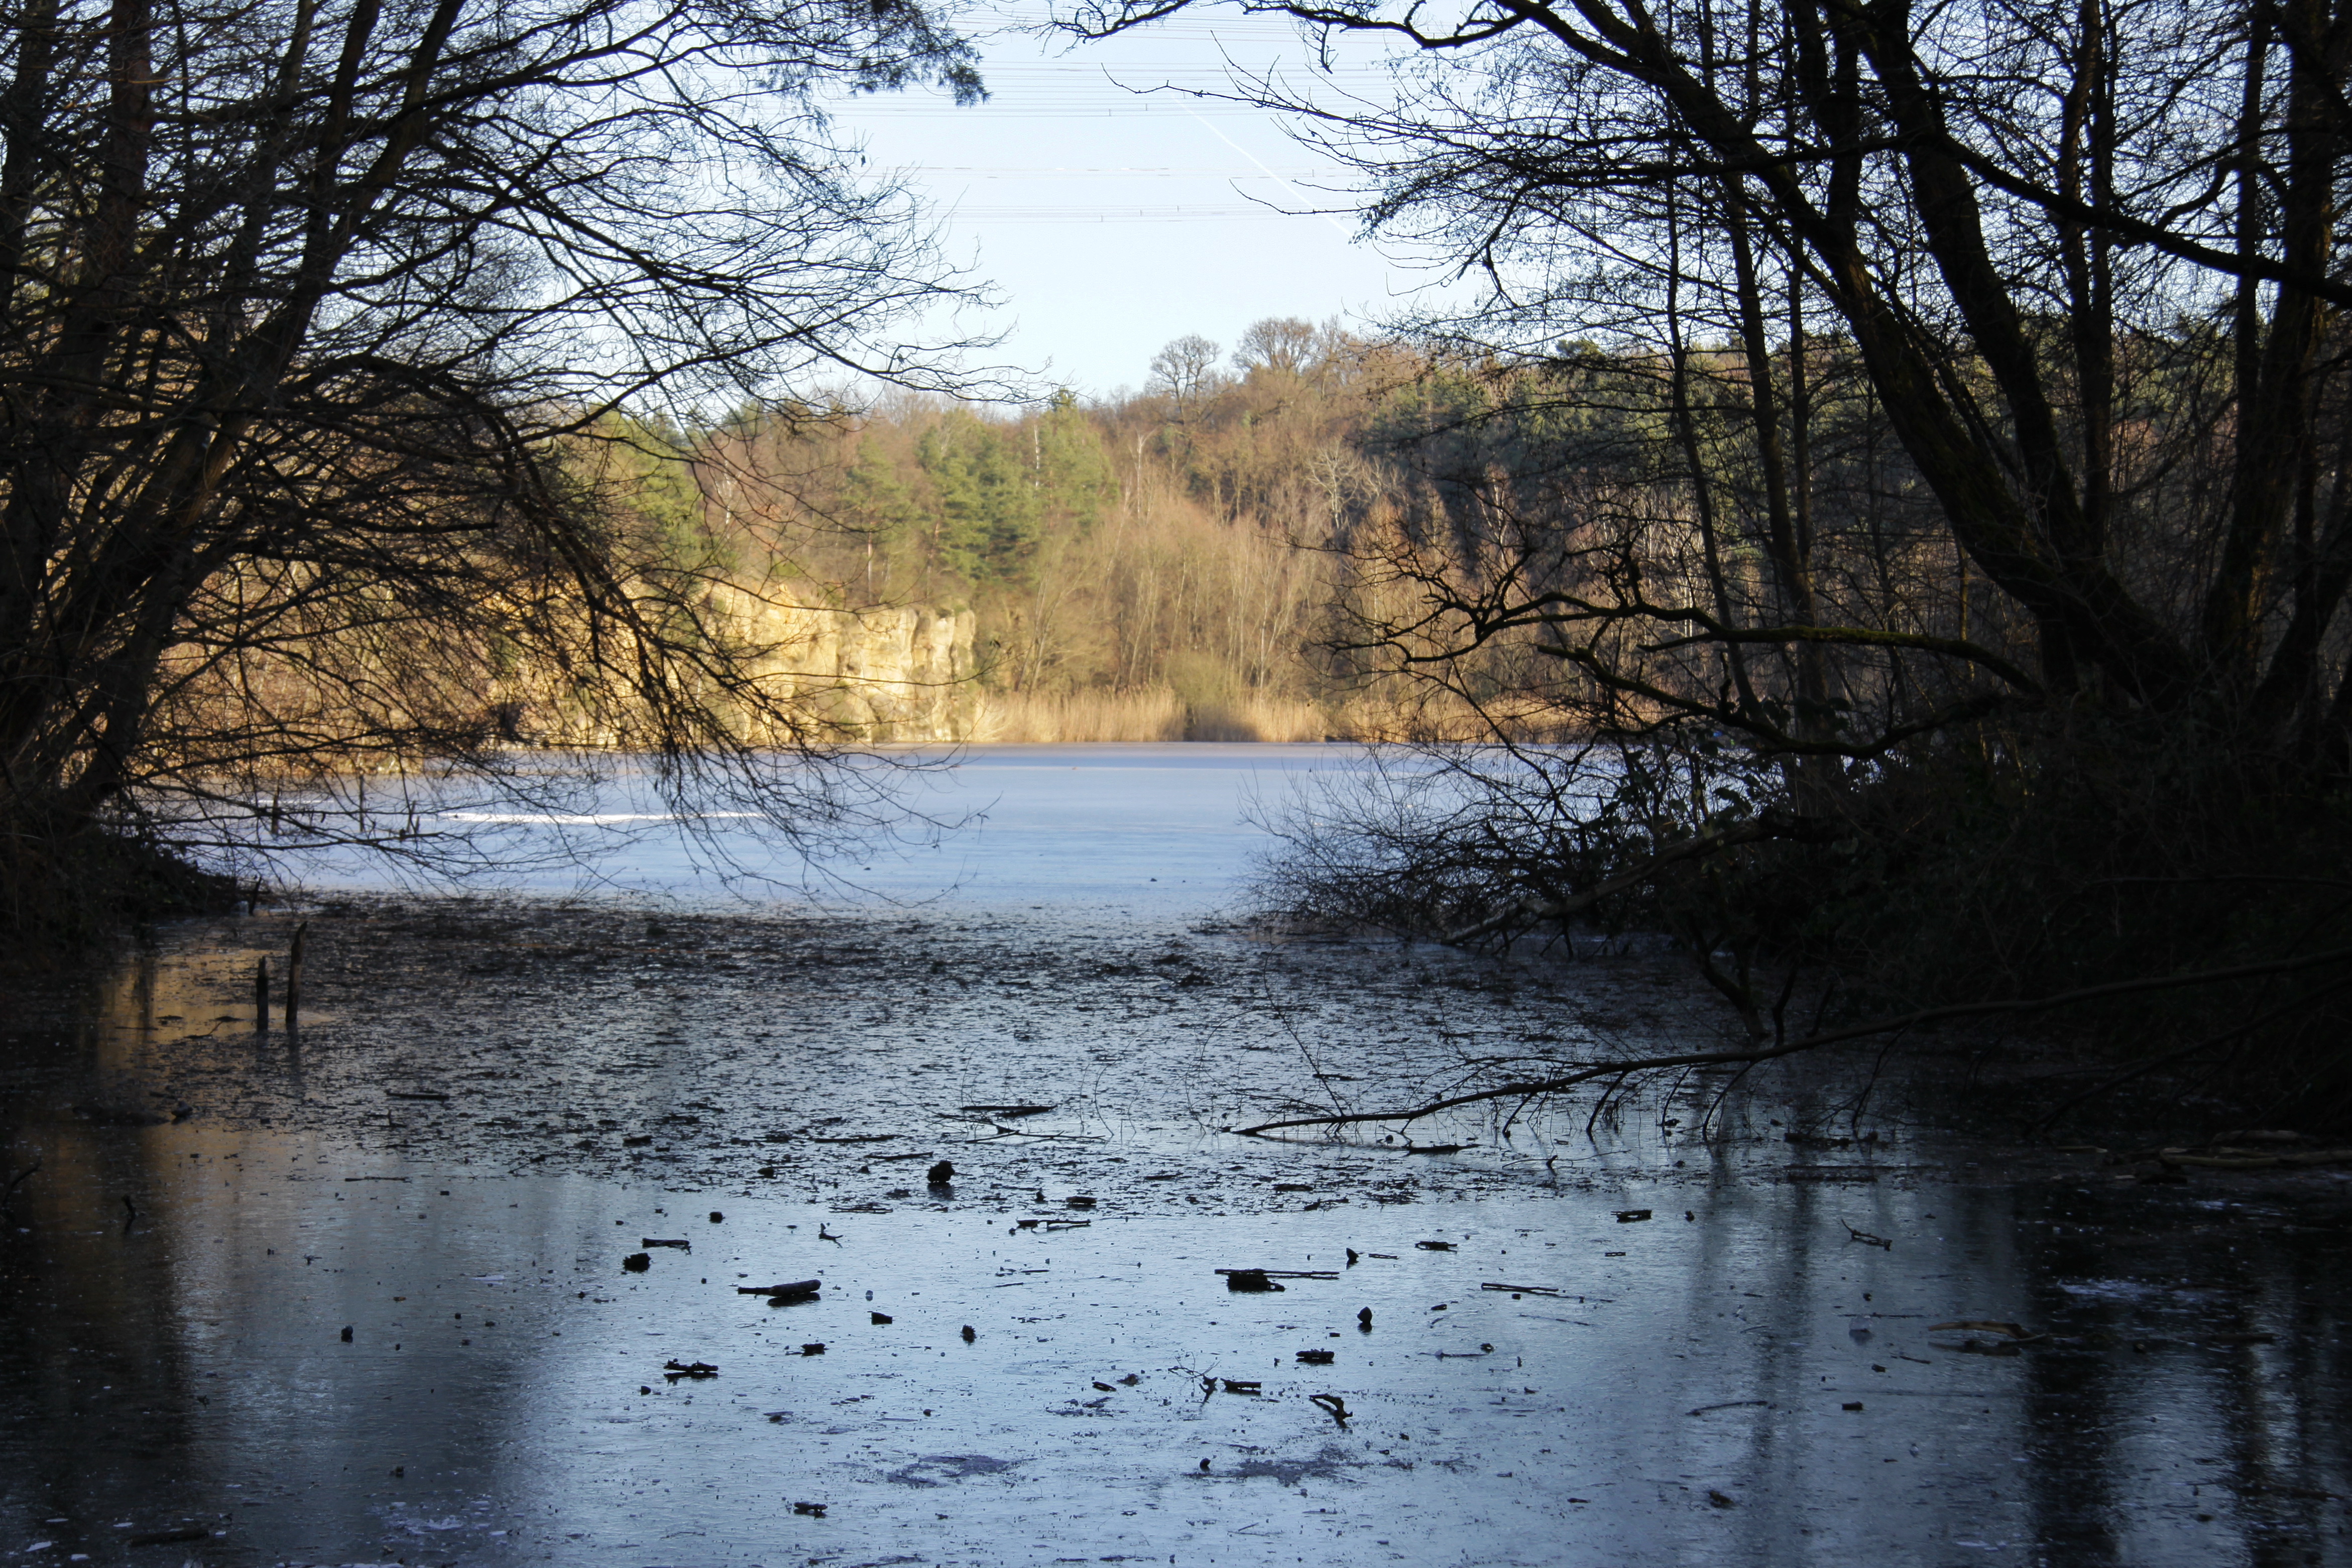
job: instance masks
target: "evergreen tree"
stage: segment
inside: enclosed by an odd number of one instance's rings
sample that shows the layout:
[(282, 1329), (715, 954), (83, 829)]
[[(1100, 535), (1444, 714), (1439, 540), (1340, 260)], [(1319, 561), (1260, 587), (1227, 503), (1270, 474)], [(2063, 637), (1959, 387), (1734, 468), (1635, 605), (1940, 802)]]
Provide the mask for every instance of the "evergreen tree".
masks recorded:
[(1079, 406), (1074, 395), (1065, 388), (1055, 393), (1046, 412), (1033, 422), (1032, 437), (1044, 517), (1048, 531), (1082, 533), (1092, 528), (1118, 498), (1118, 485), (1099, 426)]
[(974, 585), (1021, 582), (1028, 574), (1042, 535), (1042, 494), (1032, 465), (1007, 438), (1010, 433), (958, 409), (925, 435), (918, 449), (918, 461), (933, 484), (938, 510), (934, 524), (938, 557), (944, 565)]

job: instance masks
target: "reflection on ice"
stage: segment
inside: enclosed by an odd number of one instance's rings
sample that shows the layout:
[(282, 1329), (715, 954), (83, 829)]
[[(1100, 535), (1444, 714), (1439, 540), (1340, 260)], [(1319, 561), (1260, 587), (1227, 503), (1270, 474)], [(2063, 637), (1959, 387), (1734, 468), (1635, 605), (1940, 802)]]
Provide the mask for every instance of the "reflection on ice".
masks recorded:
[[(980, 832), (861, 867), (863, 909), (746, 912), (649, 835), (621, 868), (669, 902), (362, 898), (308, 912), (311, 1011), (299, 1036), (250, 1029), (253, 957), (283, 951), (292, 920), (268, 916), (171, 928), (57, 1006), (27, 995), (1, 1028), (0, 1559), (90, 1563), (577, 1564), (1181, 1563), (1347, 1564), (2347, 1563), (2344, 1332), (2352, 1207), (2330, 1173), (2198, 1173), (2179, 1187), (2121, 1182), (2091, 1157), (1958, 1143), (1906, 1124), (1882, 1084), (1867, 1144), (1790, 1138), (1858, 1112), (1793, 1076), (1750, 1084), (1694, 1137), (1721, 1084), (1700, 1078), (1587, 1120), (1591, 1103), (1473, 1113), (1395, 1140), (1237, 1140), (1218, 1130), (1292, 1103), (1402, 1102), (1486, 1061), (1594, 1055), (1706, 1030), (1670, 973), (1640, 960), (1545, 967), (1381, 944), (1252, 944), (1207, 925), (1260, 841), (1241, 820), (1242, 788), (1354, 763), (1347, 747), (993, 747), (934, 778), (944, 809), (984, 814)], [(152, 1111), (187, 1104), (187, 1121), (77, 1116), (76, 1104)], [(821, 1288), (772, 1301), (738, 1287), (814, 1279)], [(670, 824), (604, 800), (619, 834)], [(1223, 1270), (1265, 1270), (1277, 1290), (1235, 1291)]]
[[(956, 1197), (881, 1210), (783, 1192), (712, 1191), (357, 1157), (331, 1140), (164, 1128), (48, 1138), (46, 1151), (104, 1192), (134, 1191), (152, 1228), (122, 1237), (89, 1202), (39, 1201), (23, 1210), (0, 1324), (0, 1531), (121, 1562), (124, 1533), (205, 1527), (205, 1563), (521, 1562), (1048, 1562), (1668, 1563), (1931, 1563), (1973, 1541), (2032, 1549), (2021, 1562), (2135, 1564), (2344, 1561), (2329, 1496), (2341, 1483), (2340, 1373), (2332, 1354), (2337, 1260), (2274, 1241), (2252, 1257), (2183, 1239), (2144, 1255), (2156, 1271), (2235, 1271), (2230, 1320), (2275, 1325), (2278, 1343), (2136, 1350), (2126, 1336), (2206, 1314), (2069, 1299), (2065, 1249), (2020, 1244), (2020, 1219), (2160, 1225), (2163, 1210), (1920, 1176), (1844, 1205), (1739, 1160), (1692, 1178), (1656, 1169), (1593, 1189), (1400, 1208), (1348, 1202), (1349, 1180), (1325, 1177), (1315, 1207), (1239, 1213), (1202, 1167), (1213, 1205), (1196, 1215), (1124, 1192), (1076, 1227), (975, 1150)], [(1956, 1310), (2025, 1314), (2051, 1341), (2003, 1358), (1952, 1354), (1929, 1329)], [(1895, 1254), (1840, 1246), (1825, 1208), (1852, 1208), (1906, 1240)], [(1213, 1270), (1239, 1260), (1291, 1272), (1281, 1293), (1234, 1294)], [(733, 1287), (781, 1276), (822, 1277), (821, 1293), (778, 1308)], [(1611, 1210), (1634, 1197), (1693, 1218), (1622, 1233)], [(633, 1276), (621, 1251), (666, 1230), (692, 1243)], [(696, 1382), (667, 1379), (672, 1361), (716, 1369)]]

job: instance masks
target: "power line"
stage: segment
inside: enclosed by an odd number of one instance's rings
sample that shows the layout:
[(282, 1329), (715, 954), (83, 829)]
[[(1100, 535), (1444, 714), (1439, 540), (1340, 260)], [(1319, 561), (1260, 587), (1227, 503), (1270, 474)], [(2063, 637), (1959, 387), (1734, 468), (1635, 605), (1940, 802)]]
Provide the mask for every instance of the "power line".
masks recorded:
[(1275, 171), (1234, 167), (1108, 167), (894, 165), (890, 172), (929, 175), (960, 174), (977, 179), (1141, 178), (1250, 180), (1259, 179), (1307, 180), (1323, 178), (1347, 172), (1334, 167)]
[(964, 206), (954, 208), (950, 214), (953, 219), (1000, 224), (1103, 224), (1223, 222), (1270, 220), (1287, 221), (1321, 218), (1328, 214), (1282, 211), (1254, 204), (1200, 204), (1160, 207)]
[[(1135, 110), (1089, 109), (1061, 109), (1057, 110), (999, 110), (992, 112), (1002, 118), (1041, 120), (1087, 119), (1093, 120), (1123, 118), (1140, 112)], [(939, 120), (958, 119), (969, 123), (972, 111), (950, 110), (884, 111), (874, 116), (877, 120)], [(1223, 119), (1258, 119), (1264, 117), (1252, 113), (1213, 113), (1210, 117)]]

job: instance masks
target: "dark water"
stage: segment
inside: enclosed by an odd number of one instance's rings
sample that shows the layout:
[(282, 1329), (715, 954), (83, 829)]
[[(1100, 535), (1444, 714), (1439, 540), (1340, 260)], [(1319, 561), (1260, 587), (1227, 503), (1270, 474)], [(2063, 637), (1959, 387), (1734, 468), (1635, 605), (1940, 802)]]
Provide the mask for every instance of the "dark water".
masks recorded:
[[(2293, 1563), (2348, 1562), (2343, 1315), (2352, 1205), (2336, 1175), (2203, 1174), (2176, 1186), (2122, 1180), (2095, 1155), (2004, 1147), (1929, 1132), (1884, 1089), (1862, 1099), (1837, 1073), (1779, 1079), (1727, 1101), (1694, 1082), (1587, 1122), (1592, 1104), (1416, 1127), (1414, 1141), (1269, 1143), (1217, 1130), (1306, 1104), (1409, 1103), (1501, 1056), (1599, 1052), (1706, 1037), (1711, 1017), (1667, 969), (1635, 960), (1497, 967), (1452, 955), (1347, 944), (1271, 946), (1207, 924), (1198, 891), (1155, 904), (1148, 876), (1229, 878), (1237, 837), (1204, 831), (1213, 854), (1151, 848), (1142, 885), (1057, 904), (1042, 873), (1010, 896), (835, 914), (365, 897), (310, 913), (308, 1023), (256, 1035), (246, 988), (254, 955), (284, 956), (291, 916), (186, 924), (103, 971), (19, 995), (0, 1044), (0, 1182), (26, 1169), (0, 1234), (0, 1561), (159, 1563)], [(1229, 1291), (1216, 1269), (1328, 1270), (1265, 1294)], [(778, 1308), (735, 1287), (811, 1278), (819, 1298)], [(1072, 875), (1101, 883), (1121, 852), (1092, 840)], [(1050, 1103), (1021, 1118), (965, 1105)]]

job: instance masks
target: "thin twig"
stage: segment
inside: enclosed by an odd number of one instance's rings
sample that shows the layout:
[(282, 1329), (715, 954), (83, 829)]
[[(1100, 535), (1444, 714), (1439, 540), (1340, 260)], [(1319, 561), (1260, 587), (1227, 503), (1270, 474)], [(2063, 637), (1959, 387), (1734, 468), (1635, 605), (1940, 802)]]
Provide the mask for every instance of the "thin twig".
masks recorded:
[(1409, 1110), (1358, 1113), (1269, 1122), (1234, 1130), (1244, 1136), (1307, 1126), (1332, 1126), (1377, 1122), (1410, 1122), (1470, 1104), (1522, 1094), (1557, 1092), (1599, 1078), (1681, 1066), (1762, 1062), (1935, 1021), (2037, 1012), (2087, 1001), (2272, 976), (2352, 961), (2352, 948), (2339, 948), (2301, 957), (2153, 978), (2111, 982), (2043, 998), (1946, 1005), (1832, 1030), (1782, 1045), (1750, 1050), (1685, 1053), (1602, 1063), (1552, 1079), (1515, 1082), (1444, 1098)]
[(42, 1159), (37, 1155), (31, 1165), (9, 1181), (5, 1188), (0, 1190), (0, 1212), (6, 1211), (18, 1186), (41, 1168)]
[(2308, 992), (2252, 1019), (2158, 1057), (2095, 1083), (2059, 1104), (2036, 1123), (2036, 1131), (2046, 1131), (2060, 1116), (2082, 1103), (2172, 1064), (2252, 1032), (2292, 1012), (2314, 1004), (2352, 986), (2352, 980), (2346, 980)]
[(1824, 836), (1827, 830), (1819, 822), (1769, 814), (1674, 844), (1629, 871), (1566, 899), (1549, 903), (1524, 894), (1499, 913), (1441, 938), (1449, 945), (1460, 946), (1489, 935), (1521, 916), (1564, 922), (1616, 893), (1633, 888), (1668, 866), (1719, 850), (1777, 838), (1792, 837), (1810, 840)]

